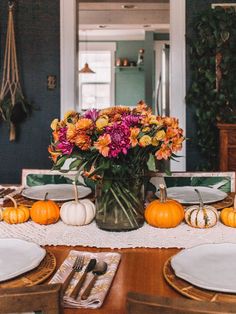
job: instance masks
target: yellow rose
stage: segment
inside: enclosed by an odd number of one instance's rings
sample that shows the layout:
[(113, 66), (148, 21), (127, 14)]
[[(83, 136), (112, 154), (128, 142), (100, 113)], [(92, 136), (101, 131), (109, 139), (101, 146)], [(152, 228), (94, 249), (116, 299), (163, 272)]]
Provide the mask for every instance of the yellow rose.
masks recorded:
[(152, 140), (150, 136), (149, 135), (145, 135), (141, 137), (139, 141), (140, 146), (145, 147), (151, 144)]
[(150, 131), (150, 127), (144, 127), (142, 130), (142, 132), (149, 132)]
[(157, 132), (154, 136), (157, 140), (163, 140), (165, 138), (166, 134), (164, 130), (161, 130)]
[(69, 111), (67, 111), (64, 115), (64, 120), (67, 120), (71, 115), (72, 117), (77, 115), (77, 113), (75, 111), (71, 110)]
[(57, 127), (59, 120), (58, 119), (54, 119), (51, 123), (51, 125), (50, 126), (53, 131), (55, 131)]
[(157, 120), (156, 116), (155, 115), (151, 115), (149, 119), (149, 124), (151, 124), (158, 125), (159, 123)]
[(158, 146), (160, 140), (163, 140), (165, 138), (166, 134), (164, 130), (159, 130), (161, 131), (157, 131), (157, 132), (154, 136), (152, 140), (152, 145), (154, 146)]
[(98, 130), (101, 130), (108, 125), (109, 119), (106, 115), (99, 117), (97, 121), (96, 122), (96, 126)]

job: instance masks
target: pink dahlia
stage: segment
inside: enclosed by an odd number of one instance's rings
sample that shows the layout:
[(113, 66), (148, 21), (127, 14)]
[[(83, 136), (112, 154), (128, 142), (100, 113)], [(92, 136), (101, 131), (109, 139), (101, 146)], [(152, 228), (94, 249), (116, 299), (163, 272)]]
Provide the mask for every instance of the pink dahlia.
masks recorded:
[(140, 120), (140, 116), (129, 114), (131, 115), (124, 115), (126, 116), (122, 117), (122, 121), (128, 126), (130, 127), (130, 126), (134, 127), (132, 126), (137, 126)]
[(89, 109), (91, 110), (87, 110), (84, 114), (84, 117), (93, 120), (91, 121), (96, 121), (97, 117), (98, 119), (99, 111), (96, 109)]
[(72, 153), (74, 146), (74, 144), (69, 142), (66, 137), (67, 128), (65, 127), (63, 128), (61, 128), (59, 132), (59, 145), (58, 143), (57, 148), (61, 150), (61, 152), (65, 155), (70, 155)]
[(115, 123), (111, 126), (106, 127), (106, 133), (110, 135), (111, 141), (109, 145), (109, 153), (108, 157), (112, 158), (113, 157), (117, 157), (120, 153), (127, 154), (128, 150), (130, 147), (130, 130), (127, 124), (125, 123), (117, 124), (119, 123)]

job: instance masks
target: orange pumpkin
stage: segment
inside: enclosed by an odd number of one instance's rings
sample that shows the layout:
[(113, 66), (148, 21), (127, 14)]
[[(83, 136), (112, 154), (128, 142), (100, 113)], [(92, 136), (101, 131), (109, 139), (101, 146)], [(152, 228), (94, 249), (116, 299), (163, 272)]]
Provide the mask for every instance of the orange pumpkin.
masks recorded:
[(236, 197), (235, 195), (234, 201), (234, 205), (233, 207), (225, 208), (221, 211), (220, 217), (222, 222), (227, 226), (231, 227), (236, 228)]
[(15, 199), (10, 196), (5, 196), (13, 201), (14, 207), (7, 207), (3, 212), (3, 219), (6, 223), (13, 224), (23, 223), (27, 221), (28, 220), (30, 216), (30, 212), (28, 208), (22, 205), (18, 206), (15, 200)]
[(165, 186), (162, 184), (160, 184), (160, 198), (161, 199), (152, 201), (146, 208), (144, 213), (147, 223), (155, 227), (162, 228), (171, 228), (175, 227), (179, 224), (181, 223), (184, 218), (184, 210), (182, 206), (179, 202), (176, 201), (171, 199), (167, 199), (166, 190)]
[(54, 201), (46, 199), (47, 195), (46, 193), (44, 200), (36, 201), (33, 205), (30, 211), (30, 215), (32, 220), (37, 223), (46, 225), (56, 223), (58, 220), (60, 216), (60, 212), (59, 207)]

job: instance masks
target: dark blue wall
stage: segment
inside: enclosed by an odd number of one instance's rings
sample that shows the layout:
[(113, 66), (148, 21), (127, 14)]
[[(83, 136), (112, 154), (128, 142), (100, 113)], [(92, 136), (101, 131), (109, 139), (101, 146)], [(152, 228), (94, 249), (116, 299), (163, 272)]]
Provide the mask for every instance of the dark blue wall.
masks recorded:
[[(9, 131), (6, 124), (1, 121), (0, 124), (0, 183), (19, 183), (21, 175), (21, 168), (50, 168), (52, 164), (48, 157), (47, 149), (50, 139), (50, 121), (55, 117), (59, 117), (60, 111), (60, 88), (59, 84), (60, 80), (60, 23), (59, 14), (60, 0), (49, 1), (41, 0), (22, 0), (17, 2), (15, 17), (18, 59), (24, 94), (32, 102), (37, 106), (40, 107), (40, 111), (35, 111), (31, 117), (20, 126), (20, 131), (16, 142), (9, 142)], [(0, 52), (1, 56), (0, 63), (0, 80), (2, 80), (2, 72), (6, 30), (7, 16), (7, 0), (0, 0), (0, 32), (1, 48)], [(52, 74), (57, 76), (57, 88), (51, 92), (47, 90), (47, 74)]]
[[(187, 171), (203, 170), (205, 169), (198, 169), (201, 162), (201, 156), (198, 148), (193, 142), (193, 140), (196, 128), (194, 121), (194, 108), (191, 108), (190, 104), (187, 104), (186, 118), (187, 128), (187, 138), (190, 138), (187, 142)], [(191, 24), (195, 16), (200, 12), (210, 8), (212, 3), (232, 3), (236, 1), (234, 0), (186, 0), (186, 33), (187, 37), (194, 37), (194, 32), (193, 27)], [(189, 63), (190, 59), (189, 58), (189, 48), (187, 45), (187, 56), (186, 54), (187, 62), (186, 70), (187, 80), (187, 90), (191, 83), (191, 71)]]

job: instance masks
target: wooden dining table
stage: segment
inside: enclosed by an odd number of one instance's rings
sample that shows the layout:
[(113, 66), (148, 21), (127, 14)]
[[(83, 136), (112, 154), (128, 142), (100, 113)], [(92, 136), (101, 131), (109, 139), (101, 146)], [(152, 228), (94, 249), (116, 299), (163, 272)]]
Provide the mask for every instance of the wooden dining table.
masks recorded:
[[(172, 256), (179, 252), (181, 250), (177, 248), (128, 248), (118, 249), (102, 248), (78, 246), (67, 246), (60, 245), (56, 246), (44, 246), (47, 250), (53, 253), (56, 259), (56, 269), (59, 268), (71, 250), (75, 250), (98, 253), (99, 252), (119, 252), (121, 255), (121, 260), (117, 271), (107, 295), (101, 307), (97, 309), (80, 309), (64, 308), (64, 314), (74, 314), (78, 313), (83, 314), (119, 314), (126, 313), (126, 297), (128, 292), (134, 292), (144, 294), (174, 298), (180, 298), (185, 299), (187, 298), (175, 290), (168, 284), (163, 275), (163, 268), (166, 261)], [(234, 192), (229, 195), (234, 197)], [(52, 275), (48, 280), (52, 279)], [(109, 238), (109, 231), (107, 234)]]
[(175, 254), (181, 250), (174, 248), (167, 249), (159, 248), (140, 248), (118, 249), (105, 249), (85, 247), (78, 246), (74, 247), (62, 246), (46, 246), (46, 249), (53, 253), (55, 255), (57, 263), (57, 268), (59, 268), (63, 261), (64, 261), (70, 250), (86, 251), (93, 252), (100, 252), (109, 251), (121, 253), (121, 260), (118, 269), (106, 298), (101, 308), (97, 309), (65, 309), (64, 314), (74, 314), (78, 313), (83, 314), (120, 314), (125, 313), (126, 301), (126, 296), (129, 291), (146, 294), (164, 296), (175, 298), (185, 298), (168, 285), (163, 276), (163, 267), (168, 258)]

